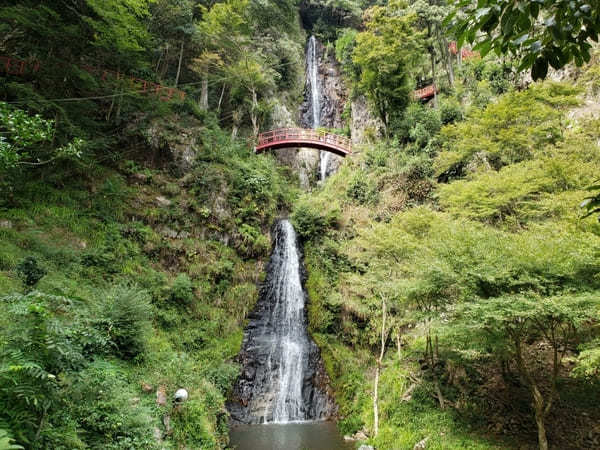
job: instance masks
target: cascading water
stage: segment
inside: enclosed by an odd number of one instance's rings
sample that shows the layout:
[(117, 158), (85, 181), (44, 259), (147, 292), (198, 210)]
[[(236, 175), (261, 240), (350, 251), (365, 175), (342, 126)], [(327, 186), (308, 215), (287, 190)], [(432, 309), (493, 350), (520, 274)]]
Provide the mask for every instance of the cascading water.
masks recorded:
[(240, 357), (244, 369), (236, 384), (229, 410), (234, 421), (245, 423), (285, 423), (329, 418), (334, 410), (334, 403), (322, 387), (324, 374), (318, 348), (307, 333), (306, 301), (307, 296), (303, 287), (303, 268), (301, 262), (301, 254), (294, 229), (288, 220), (280, 220), (274, 226), (274, 248), (267, 269), (267, 277), (254, 312), (246, 329)]
[[(321, 107), (322, 91), (319, 76), (319, 63), (317, 49), (317, 42), (315, 37), (311, 36), (308, 43), (306, 56), (307, 66), (307, 81), (311, 91), (310, 102), (312, 117), (311, 127), (315, 129), (321, 126)], [(320, 180), (323, 181), (327, 176), (330, 157), (330, 152), (320, 151)]]

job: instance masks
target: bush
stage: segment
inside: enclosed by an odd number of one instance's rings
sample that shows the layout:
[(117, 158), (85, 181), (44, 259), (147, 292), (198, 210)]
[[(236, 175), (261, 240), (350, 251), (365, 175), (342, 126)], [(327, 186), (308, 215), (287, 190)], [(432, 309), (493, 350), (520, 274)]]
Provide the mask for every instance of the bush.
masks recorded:
[(143, 354), (151, 327), (152, 308), (149, 300), (149, 296), (145, 291), (133, 286), (122, 284), (116, 286), (104, 293), (99, 313), (100, 317), (95, 323), (108, 333), (111, 342), (115, 349), (116, 354), (124, 359), (131, 359)]
[(407, 109), (401, 123), (400, 123), (398, 136), (406, 141), (414, 143), (416, 147), (421, 149), (425, 148), (432, 138), (438, 133), (441, 128), (442, 124), (439, 111), (435, 109), (421, 105), (420, 103), (413, 103)]
[(334, 226), (337, 222), (337, 211), (324, 216), (311, 205), (303, 203), (296, 208), (293, 213), (291, 219), (297, 234), (302, 240), (307, 241), (320, 238), (326, 233), (328, 229)]
[(359, 173), (352, 178), (346, 191), (346, 195), (350, 198), (357, 201), (359, 204), (363, 205), (369, 203), (376, 203), (377, 199), (377, 190), (369, 182), (365, 176)]
[(69, 393), (72, 414), (79, 424), (85, 430), (83, 438), (91, 449), (152, 449), (157, 448), (157, 443), (153, 436), (152, 429), (152, 422), (148, 419), (151, 413), (150, 409), (139, 404), (132, 404), (132, 398), (136, 395), (129, 386), (124, 373), (111, 363), (103, 361), (97, 361), (75, 376), (75, 382)]
[(25, 286), (29, 289), (36, 285), (47, 273), (45, 269), (39, 266), (37, 261), (33, 256), (28, 256), (22, 261), (17, 265), (16, 269), (17, 273)]
[(170, 296), (170, 300), (175, 303), (186, 306), (190, 305), (194, 302), (195, 298), (192, 282), (187, 274), (183, 273), (178, 275), (175, 279), (171, 288)]
[(446, 124), (452, 123), (463, 120), (463, 112), (460, 104), (456, 101), (447, 100), (449, 101), (443, 101), (440, 107), (440, 118), (443, 125), (448, 125)]

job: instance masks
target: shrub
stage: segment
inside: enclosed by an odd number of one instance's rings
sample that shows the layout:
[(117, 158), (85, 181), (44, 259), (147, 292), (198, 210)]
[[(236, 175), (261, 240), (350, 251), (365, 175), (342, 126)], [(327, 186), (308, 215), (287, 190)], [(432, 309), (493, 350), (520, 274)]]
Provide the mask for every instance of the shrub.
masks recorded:
[(337, 211), (330, 213), (326, 216), (323, 215), (312, 206), (302, 202), (294, 211), (291, 218), (298, 236), (303, 240), (307, 241), (319, 238), (325, 234), (329, 228), (335, 225), (337, 221)]
[(262, 234), (261, 230), (256, 227), (246, 224), (242, 224), (239, 228), (240, 241), (237, 248), (241, 254), (250, 257), (258, 257), (266, 254), (269, 248), (269, 242), (267, 237)]
[(362, 205), (369, 203), (376, 203), (377, 199), (377, 190), (371, 185), (366, 177), (360, 173), (357, 173), (350, 181), (346, 193), (347, 196)]
[(440, 107), (440, 118), (443, 125), (460, 121), (463, 119), (463, 112), (460, 104), (456, 101), (447, 100), (449, 101), (443, 101)]
[(17, 273), (25, 286), (29, 289), (35, 286), (47, 273), (47, 272), (44, 268), (40, 267), (37, 261), (34, 257), (28, 256), (22, 261), (17, 265), (16, 269)]
[(91, 449), (152, 449), (157, 448), (157, 443), (152, 434), (152, 423), (149, 419), (150, 409), (139, 404), (132, 404), (131, 399), (136, 395), (129, 386), (124, 373), (111, 363), (103, 361), (97, 361), (76, 375), (74, 384), (68, 393), (70, 400), (72, 414), (84, 431), (83, 438)]
[(105, 292), (102, 299), (99, 312), (100, 318), (95, 322), (106, 331), (117, 355), (125, 359), (131, 359), (140, 355), (145, 351), (146, 343), (151, 326), (152, 307), (149, 300), (149, 296), (145, 291), (133, 286), (120, 284)]
[(178, 275), (175, 279), (171, 288), (170, 297), (171, 301), (181, 305), (188, 306), (192, 304), (195, 298), (192, 282), (187, 274), (183, 273)]

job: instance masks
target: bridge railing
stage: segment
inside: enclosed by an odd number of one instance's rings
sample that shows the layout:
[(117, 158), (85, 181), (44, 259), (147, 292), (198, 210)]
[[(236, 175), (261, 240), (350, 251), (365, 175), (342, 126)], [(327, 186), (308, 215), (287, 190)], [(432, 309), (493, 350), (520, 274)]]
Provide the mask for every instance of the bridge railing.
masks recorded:
[(261, 133), (258, 137), (258, 146), (267, 145), (271, 143), (286, 141), (310, 141), (323, 143), (328, 145), (332, 145), (346, 150), (351, 153), (352, 147), (351, 140), (344, 136), (312, 129), (288, 128), (283, 128)]

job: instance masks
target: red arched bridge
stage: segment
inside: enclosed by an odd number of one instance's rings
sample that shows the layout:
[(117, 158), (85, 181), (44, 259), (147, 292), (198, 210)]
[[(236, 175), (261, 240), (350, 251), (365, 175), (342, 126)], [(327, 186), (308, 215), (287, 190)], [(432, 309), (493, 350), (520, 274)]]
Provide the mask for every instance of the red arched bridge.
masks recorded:
[(261, 133), (258, 137), (258, 143), (255, 149), (255, 153), (260, 153), (267, 150), (294, 147), (304, 147), (317, 149), (331, 152), (344, 157), (352, 153), (352, 144), (349, 138), (335, 134), (322, 132), (314, 129), (284, 128)]

